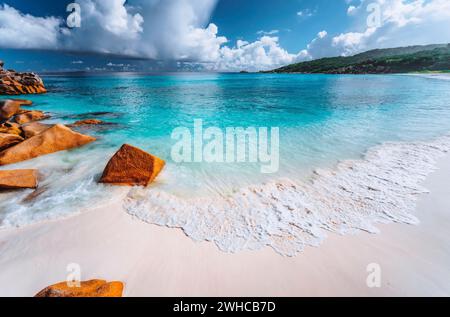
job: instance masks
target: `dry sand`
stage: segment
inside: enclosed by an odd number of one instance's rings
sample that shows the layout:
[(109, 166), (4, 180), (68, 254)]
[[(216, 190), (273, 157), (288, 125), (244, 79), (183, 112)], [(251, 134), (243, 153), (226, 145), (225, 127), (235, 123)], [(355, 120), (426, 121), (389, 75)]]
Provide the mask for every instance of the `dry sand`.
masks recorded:
[[(355, 236), (343, 236), (331, 235), (321, 247), (308, 249), (293, 259), (282, 257), (269, 248), (260, 251), (229, 254), (219, 251), (213, 243), (197, 243), (185, 236), (182, 231), (149, 225), (131, 217), (121, 209), (120, 196), (115, 203), (65, 219), (32, 225), (27, 227), (0, 231), (0, 296), (32, 296), (46, 286), (66, 280), (68, 263), (79, 263), (83, 280), (96, 278), (125, 281), (125, 296), (422, 296), (450, 296), (450, 178), (450, 156), (439, 162), (440, 169), (429, 177), (425, 184), (431, 193), (420, 198), (417, 214), (422, 223), (418, 226), (394, 224), (381, 226), (382, 232), (379, 236), (362, 233)], [(381, 267), (381, 288), (370, 288), (366, 286), (367, 266), (371, 263), (378, 263)]]

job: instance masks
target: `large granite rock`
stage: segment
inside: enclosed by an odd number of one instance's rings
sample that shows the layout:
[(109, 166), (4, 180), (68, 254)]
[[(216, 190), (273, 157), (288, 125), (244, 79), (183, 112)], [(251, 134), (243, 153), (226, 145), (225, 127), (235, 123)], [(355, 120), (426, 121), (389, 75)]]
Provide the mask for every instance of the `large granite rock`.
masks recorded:
[(35, 158), (40, 156), (74, 148), (87, 144), (96, 140), (95, 138), (75, 132), (63, 125), (58, 124), (20, 143), (1, 152), (0, 153), (0, 166), (19, 162)]
[(4, 190), (5, 189), (18, 189), (37, 188), (38, 184), (37, 170), (0, 170), (0, 189)]
[(165, 163), (163, 160), (137, 148), (127, 144), (124, 144), (121, 148), (111, 159), (107, 165), (100, 180), (100, 183), (129, 186), (147, 186), (154, 181), (157, 176), (164, 167)]
[(23, 141), (24, 139), (20, 136), (16, 134), (12, 134), (0, 133), (0, 151), (2, 151), (6, 149)]
[(91, 281), (81, 282), (79, 287), (71, 285), (69, 286), (67, 282), (62, 282), (48, 287), (38, 293), (35, 297), (122, 297), (123, 291), (123, 282), (107, 282), (103, 280), (89, 280)]
[(23, 136), (27, 139), (39, 134), (51, 127), (53, 126), (51, 125), (38, 122), (31, 122), (33, 123), (28, 123), (21, 126)]
[(35, 94), (46, 93), (47, 91), (41, 78), (37, 75), (33, 73), (20, 73), (13, 70), (4, 70), (2, 65), (0, 68), (0, 95), (12, 95), (31, 94)]

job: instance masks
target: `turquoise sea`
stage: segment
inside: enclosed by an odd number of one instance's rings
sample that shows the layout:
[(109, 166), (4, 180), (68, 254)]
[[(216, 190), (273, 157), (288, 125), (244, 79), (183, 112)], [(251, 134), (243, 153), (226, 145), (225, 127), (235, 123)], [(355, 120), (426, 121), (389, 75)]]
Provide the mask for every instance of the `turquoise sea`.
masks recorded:
[[(125, 204), (127, 211), (148, 222), (183, 228), (187, 234), (197, 240), (214, 240), (221, 249), (228, 251), (259, 248), (261, 244), (274, 246), (266, 236), (277, 236), (270, 230), (287, 230), (270, 224), (255, 224), (256, 231), (231, 233), (236, 227), (221, 230), (231, 230), (227, 236), (211, 237), (214, 226), (201, 227), (198, 223), (187, 223), (185, 218), (168, 214), (170, 210), (176, 210), (178, 205), (198, 207), (208, 205), (209, 214), (215, 214), (215, 203), (227, 205), (227, 210), (234, 212), (230, 205), (243, 205), (229, 198), (251, 188), (254, 194), (260, 186), (283, 179), (304, 187), (317, 170), (332, 171), (339, 162), (350, 160), (367, 161), (367, 152), (388, 142), (408, 143), (421, 141), (432, 142), (450, 131), (450, 80), (400, 75), (300, 75), (258, 74), (99, 74), (95, 75), (71, 75), (43, 76), (49, 93), (45, 95), (25, 97), (34, 101), (34, 108), (48, 112), (53, 116), (48, 122), (71, 123), (80, 119), (95, 118), (112, 124), (79, 131), (98, 137), (98, 141), (79, 149), (59, 153), (14, 165), (13, 168), (39, 168), (42, 178), (40, 190), (31, 195), (32, 191), (0, 194), (0, 227), (18, 226), (77, 213), (101, 204), (128, 189), (115, 189), (95, 183), (109, 159), (123, 143), (133, 144), (168, 161), (167, 168), (150, 189), (132, 189)], [(171, 139), (172, 130), (178, 127), (192, 128), (194, 119), (202, 119), (206, 127), (280, 127), (280, 171), (274, 174), (261, 174), (258, 164), (241, 164), (205, 163), (177, 164), (171, 161), (170, 152), (175, 141)], [(283, 217), (270, 202), (261, 207), (256, 197), (247, 207), (262, 216), (273, 211), (278, 218)], [(311, 237), (319, 238), (319, 229), (331, 229), (322, 223), (314, 229), (314, 221), (308, 219)], [(287, 198), (297, 203), (301, 200), (293, 194)], [(281, 253), (292, 254), (281, 247), (273, 247)], [(165, 210), (163, 199), (170, 201), (170, 209)], [(315, 244), (305, 237), (301, 244)], [(230, 220), (222, 212), (221, 221)], [(295, 251), (301, 250), (301, 246), (295, 246)]]

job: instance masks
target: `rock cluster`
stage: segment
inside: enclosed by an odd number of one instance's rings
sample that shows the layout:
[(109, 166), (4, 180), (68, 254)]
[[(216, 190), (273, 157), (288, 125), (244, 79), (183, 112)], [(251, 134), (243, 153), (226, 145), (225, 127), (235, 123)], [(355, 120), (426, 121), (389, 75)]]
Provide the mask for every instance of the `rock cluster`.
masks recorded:
[[(60, 151), (71, 149), (95, 141), (95, 138), (78, 133), (61, 124), (51, 125), (38, 122), (49, 117), (48, 115), (41, 111), (36, 110), (30, 111), (22, 109), (21, 106), (27, 106), (33, 103), (27, 100), (0, 100), (0, 166), (16, 163)], [(0, 173), (0, 190), (8, 189), (37, 188), (37, 171), (31, 170), (13, 170), (9, 171), (3, 170)]]
[(24, 73), (20, 73), (13, 70), (6, 70), (3, 68), (4, 64), (1, 60), (0, 63), (0, 95), (10, 95), (33, 94), (37, 94), (46, 93), (47, 91), (41, 78), (37, 74), (28, 72)]
[(95, 138), (75, 132), (63, 125), (58, 124), (20, 143), (1, 152), (0, 153), (0, 166), (19, 162), (45, 155), (82, 146), (96, 140)]
[[(41, 156), (82, 146), (95, 141), (95, 138), (70, 129), (83, 126), (94, 126), (108, 124), (96, 119), (89, 119), (81, 120), (67, 126), (60, 124), (51, 125), (39, 122), (49, 117), (49, 115), (39, 110), (25, 110), (20, 107), (33, 104), (28, 100), (0, 100), (0, 166), (17, 163)], [(165, 161), (151, 154), (125, 143), (120, 149), (109, 161), (99, 182), (107, 184), (127, 186), (147, 186), (151, 184), (165, 166)], [(19, 181), (22, 174), (16, 171), (10, 171), (7, 177), (11, 178), (16, 173)], [(10, 188), (30, 188), (27, 182), (23, 187), (15, 186)], [(22, 183), (17, 180), (17, 184)]]

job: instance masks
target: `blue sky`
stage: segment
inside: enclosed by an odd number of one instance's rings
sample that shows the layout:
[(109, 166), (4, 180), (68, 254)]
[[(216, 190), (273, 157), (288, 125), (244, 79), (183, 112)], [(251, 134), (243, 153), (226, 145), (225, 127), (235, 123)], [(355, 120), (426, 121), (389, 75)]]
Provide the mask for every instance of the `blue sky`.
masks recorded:
[[(369, 49), (418, 44), (445, 43), (450, 42), (450, 0), (245, 0), (128, 0), (74, 0), (68, 1), (52, 0), (0, 0), (0, 56), (12, 69), (41, 71), (82, 70), (154, 71), (159, 70), (207, 70), (214, 71), (263, 70), (291, 63), (328, 56), (349, 55)], [(81, 5), (82, 28), (68, 29), (65, 21), (67, 4), (74, 1)], [(370, 26), (366, 20), (371, 13), (367, 9), (373, 2), (379, 5), (380, 25)]]
[[(344, 0), (285, 0), (281, 1), (271, 0), (247, 0), (243, 1), (235, 0), (224, 0), (220, 1), (212, 17), (212, 21), (218, 25), (222, 33), (226, 35), (229, 39), (235, 40), (241, 38), (250, 41), (256, 40), (258, 36), (257, 32), (262, 30), (268, 32), (272, 30), (279, 30), (280, 44), (289, 51), (296, 52), (304, 48), (316, 35), (320, 31), (327, 29), (333, 29), (339, 32), (344, 31), (348, 27), (346, 11), (348, 6)], [(305, 12), (305, 16), (301, 17), (296, 14), (301, 11)]]

